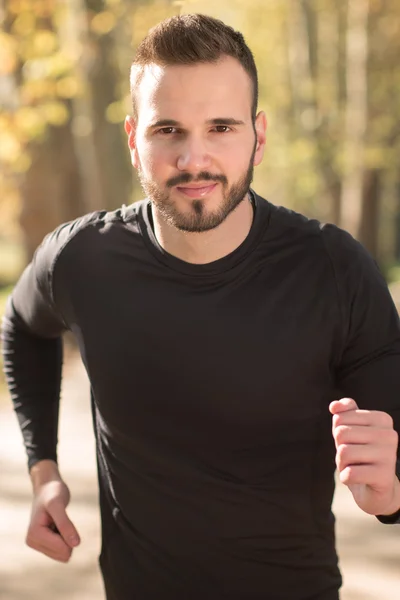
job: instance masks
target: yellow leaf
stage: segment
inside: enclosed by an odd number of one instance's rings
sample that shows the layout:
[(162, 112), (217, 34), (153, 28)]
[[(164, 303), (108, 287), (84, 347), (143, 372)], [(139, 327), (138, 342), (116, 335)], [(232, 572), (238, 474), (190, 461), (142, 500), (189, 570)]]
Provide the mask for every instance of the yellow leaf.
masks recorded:
[(91, 22), (91, 28), (96, 34), (100, 35), (104, 35), (109, 33), (114, 27), (116, 23), (116, 18), (114, 14), (109, 11), (104, 11), (99, 13), (94, 16)]
[(55, 7), (54, 6), (54, 0), (35, 0), (34, 7), (34, 11), (37, 16), (41, 18), (51, 18), (53, 15)]
[(374, 146), (376, 147), (372, 147), (366, 148), (365, 153), (365, 165), (370, 168), (385, 168), (387, 161), (387, 152), (386, 148), (382, 147)]
[(37, 108), (29, 107), (22, 107), (17, 112), (14, 119), (15, 127), (16, 129), (24, 139), (31, 140), (42, 136), (46, 127), (46, 122), (41, 113)]
[(65, 77), (56, 82), (56, 86), (57, 96), (64, 98), (73, 98), (77, 96), (81, 90), (81, 87), (76, 77), (71, 76), (69, 77)]
[(17, 45), (15, 40), (9, 35), (5, 33), (0, 31), (0, 74), (5, 75), (13, 73), (17, 65)]
[(65, 104), (62, 102), (53, 101), (55, 102), (49, 102), (41, 106), (41, 111), (47, 123), (56, 126), (60, 126), (65, 124), (68, 120), (69, 116), (69, 112)]
[(11, 29), (13, 33), (24, 37), (30, 34), (34, 31), (36, 23), (36, 19), (34, 15), (30, 12), (23, 12), (18, 15), (13, 24)]
[(60, 51), (55, 53), (49, 58), (48, 67), (48, 75), (52, 77), (58, 77), (66, 75), (69, 75), (73, 68), (73, 62), (67, 55)]
[(114, 102), (109, 105), (106, 110), (106, 119), (111, 123), (118, 123), (123, 122), (126, 115), (124, 101), (117, 101), (119, 102)]
[(40, 79), (36, 80), (28, 81), (21, 87), (21, 97), (22, 103), (28, 105), (33, 103), (38, 100), (40, 101), (45, 98), (54, 97), (54, 81), (48, 79)]
[(50, 31), (46, 30), (40, 30), (35, 33), (33, 48), (36, 54), (40, 56), (46, 56), (50, 54), (56, 50), (58, 46), (58, 42), (56, 34)]
[(19, 0), (9, 0), (8, 4), (7, 9), (10, 14), (14, 14), (16, 15), (20, 13), (21, 11), (21, 1)]
[(0, 148), (0, 162), (4, 162), (6, 164), (12, 164), (16, 160), (21, 149), (19, 140), (14, 132), (8, 131), (2, 133)]
[(0, 132), (5, 131), (10, 128), (10, 120), (9, 115), (4, 114), (0, 113)]
[(23, 173), (27, 171), (30, 167), (32, 162), (30, 157), (26, 152), (22, 152), (17, 158), (13, 165), (13, 168), (16, 173)]

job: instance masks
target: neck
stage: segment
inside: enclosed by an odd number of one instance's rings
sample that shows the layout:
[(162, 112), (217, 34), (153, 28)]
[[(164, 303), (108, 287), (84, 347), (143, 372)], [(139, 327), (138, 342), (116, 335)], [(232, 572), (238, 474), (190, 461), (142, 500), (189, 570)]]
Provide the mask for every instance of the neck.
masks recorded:
[(153, 203), (151, 206), (154, 225), (154, 233), (159, 244), (168, 253), (186, 262), (197, 264), (206, 264), (220, 259), (234, 251), (245, 239), (249, 233), (253, 219), (253, 208), (248, 193), (243, 200), (216, 229), (199, 233), (191, 233), (178, 230), (164, 219)]

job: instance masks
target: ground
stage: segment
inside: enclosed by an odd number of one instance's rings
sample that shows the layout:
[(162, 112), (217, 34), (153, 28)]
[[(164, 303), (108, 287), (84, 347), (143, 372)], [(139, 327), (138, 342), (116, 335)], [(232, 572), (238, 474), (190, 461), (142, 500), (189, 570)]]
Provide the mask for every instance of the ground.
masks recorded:
[[(69, 513), (82, 537), (81, 546), (75, 550), (71, 560), (67, 565), (54, 562), (25, 546), (24, 539), (28, 522), (31, 499), (31, 491), (20, 434), (9, 403), (0, 403), (0, 599), (9, 600), (102, 600), (104, 596), (97, 560), (100, 545), (94, 446), (89, 405), (89, 386), (79, 359), (71, 358), (66, 367), (63, 386), (59, 452), (60, 468), (71, 490), (72, 500)], [(400, 527), (383, 525), (361, 512), (353, 502), (351, 495), (344, 486), (338, 486), (334, 506), (337, 522), (338, 548), (344, 580), (341, 600), (400, 600)]]

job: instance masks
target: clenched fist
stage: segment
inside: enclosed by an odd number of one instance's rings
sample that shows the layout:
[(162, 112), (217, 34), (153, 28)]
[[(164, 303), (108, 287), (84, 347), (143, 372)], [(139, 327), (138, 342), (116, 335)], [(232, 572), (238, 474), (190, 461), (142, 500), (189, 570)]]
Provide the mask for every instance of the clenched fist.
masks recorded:
[(69, 489), (61, 479), (53, 476), (34, 486), (34, 497), (31, 518), (26, 538), (27, 545), (53, 559), (62, 562), (66, 562), (70, 559), (73, 548), (80, 544), (80, 539), (75, 527), (67, 515), (66, 508), (70, 499)]
[(336, 463), (340, 476), (340, 480), (349, 487), (358, 506), (365, 512), (372, 515), (392, 515), (400, 509), (400, 482), (395, 473), (398, 441), (398, 434), (393, 428), (392, 418), (385, 412), (376, 411), (360, 410), (354, 400), (349, 398), (345, 398), (330, 403), (329, 410), (333, 414), (332, 431), (336, 446)]

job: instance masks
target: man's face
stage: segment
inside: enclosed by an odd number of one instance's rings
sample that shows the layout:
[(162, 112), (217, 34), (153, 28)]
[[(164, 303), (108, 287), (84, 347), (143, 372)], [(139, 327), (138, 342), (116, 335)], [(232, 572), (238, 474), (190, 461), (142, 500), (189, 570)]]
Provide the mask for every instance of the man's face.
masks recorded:
[(162, 67), (155, 65), (147, 67), (136, 93), (138, 119), (128, 118), (125, 125), (129, 138), (133, 165), (137, 168), (144, 191), (167, 221), (179, 230), (195, 232), (206, 231), (217, 227), (244, 198), (252, 181), (253, 167), (261, 162), (265, 141), (265, 116), (260, 112), (254, 128), (251, 117), (252, 91), (250, 79), (239, 62), (230, 57), (225, 57), (217, 63)]

